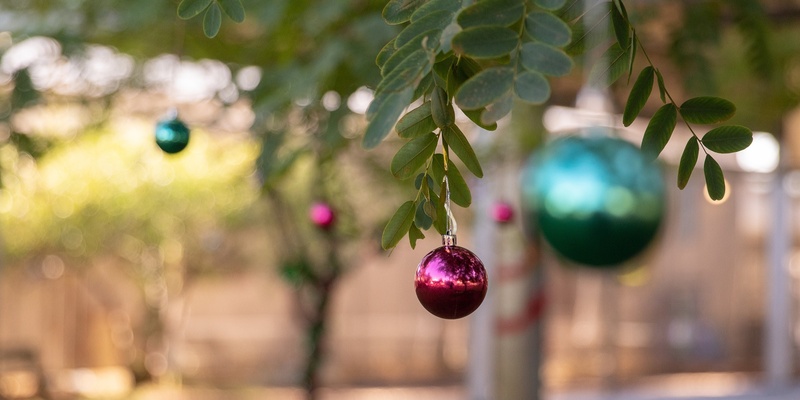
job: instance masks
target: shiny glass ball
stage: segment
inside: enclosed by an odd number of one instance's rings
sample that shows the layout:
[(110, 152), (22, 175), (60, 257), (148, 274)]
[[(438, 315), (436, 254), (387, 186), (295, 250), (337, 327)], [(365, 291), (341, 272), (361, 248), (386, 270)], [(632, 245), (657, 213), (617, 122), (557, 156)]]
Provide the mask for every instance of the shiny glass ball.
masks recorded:
[(309, 210), (309, 217), (313, 224), (322, 229), (326, 230), (331, 228), (335, 221), (335, 214), (333, 208), (325, 202), (313, 203)]
[(552, 141), (531, 157), (524, 168), (522, 184), (522, 199), (528, 225), (537, 229), (558, 254), (576, 263), (598, 267), (614, 267), (641, 253), (654, 240), (662, 221), (666, 202), (664, 181), (659, 166), (644, 157), (639, 148), (624, 140), (604, 135), (600, 136), (567, 136)]
[(508, 203), (503, 201), (499, 201), (493, 205), (492, 210), (492, 217), (494, 221), (500, 224), (506, 224), (512, 221), (514, 216), (514, 211), (512, 206)]
[(165, 152), (171, 154), (177, 153), (183, 150), (188, 144), (190, 136), (190, 130), (183, 122), (176, 118), (175, 118), (157, 122), (155, 133), (155, 139), (158, 146)]
[(428, 253), (420, 262), (417, 269), (415, 279), (415, 288), (418, 299), (425, 309), (435, 316), (445, 319), (457, 319), (469, 315), (479, 307), (485, 297), (488, 287), (488, 279), (483, 263), (472, 251), (459, 246), (442, 246)]

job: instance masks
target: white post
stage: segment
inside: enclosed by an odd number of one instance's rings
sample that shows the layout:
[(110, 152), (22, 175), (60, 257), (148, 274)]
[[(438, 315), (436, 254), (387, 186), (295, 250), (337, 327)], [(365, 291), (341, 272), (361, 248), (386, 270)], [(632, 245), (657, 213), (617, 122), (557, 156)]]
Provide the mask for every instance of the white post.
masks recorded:
[[(771, 236), (768, 245), (769, 255), (768, 259), (765, 340), (764, 368), (768, 384), (774, 387), (785, 386), (790, 383), (792, 375), (792, 358), (794, 353), (792, 344), (791, 325), (792, 314), (791, 299), (791, 282), (787, 266), (788, 256), (791, 244), (790, 208), (788, 198), (784, 186), (786, 174), (781, 161), (774, 177), (772, 194), (773, 208)], [(785, 152), (781, 146), (781, 153)]]
[(498, 287), (494, 281), (496, 276), (495, 271), (494, 243), (495, 227), (489, 216), (492, 198), (490, 184), (491, 179), (489, 170), (485, 179), (476, 181), (472, 189), (475, 213), (473, 236), (473, 245), (475, 253), (481, 258), (489, 278), (489, 287), (483, 303), (470, 317), (469, 358), (467, 369), (467, 387), (470, 400), (489, 400), (494, 399), (495, 343), (494, 331), (495, 311), (495, 291)]

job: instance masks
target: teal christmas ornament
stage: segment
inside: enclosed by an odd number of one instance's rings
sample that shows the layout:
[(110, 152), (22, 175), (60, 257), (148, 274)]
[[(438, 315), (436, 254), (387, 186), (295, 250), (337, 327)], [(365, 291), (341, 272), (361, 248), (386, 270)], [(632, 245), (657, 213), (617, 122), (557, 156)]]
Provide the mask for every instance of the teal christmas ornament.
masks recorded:
[(593, 267), (615, 267), (641, 253), (652, 241), (659, 231), (665, 210), (665, 186), (659, 166), (644, 157), (639, 148), (622, 139), (611, 137), (606, 133), (598, 136), (566, 136), (554, 140), (532, 155), (524, 167), (521, 184), (523, 205), (528, 225), (538, 230), (555, 251), (571, 261)]
[(165, 152), (172, 154), (182, 151), (188, 144), (190, 136), (190, 130), (183, 122), (176, 117), (163, 120), (157, 123), (155, 131), (155, 137), (157, 145)]

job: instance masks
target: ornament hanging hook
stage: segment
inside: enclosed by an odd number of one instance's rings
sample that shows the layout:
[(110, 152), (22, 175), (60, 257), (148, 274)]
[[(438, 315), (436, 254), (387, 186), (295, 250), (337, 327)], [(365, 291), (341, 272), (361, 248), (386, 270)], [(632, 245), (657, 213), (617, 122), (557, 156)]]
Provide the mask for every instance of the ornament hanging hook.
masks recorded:
[(443, 236), (443, 245), (448, 246), (452, 246), (456, 245), (457, 222), (456, 221), (451, 210), (451, 194), (449, 182), (447, 175), (448, 167), (448, 157), (446, 145), (443, 150), (443, 155), (444, 173), (443, 184), (445, 188), (445, 199), (444, 206), (446, 214), (446, 228), (445, 233)]

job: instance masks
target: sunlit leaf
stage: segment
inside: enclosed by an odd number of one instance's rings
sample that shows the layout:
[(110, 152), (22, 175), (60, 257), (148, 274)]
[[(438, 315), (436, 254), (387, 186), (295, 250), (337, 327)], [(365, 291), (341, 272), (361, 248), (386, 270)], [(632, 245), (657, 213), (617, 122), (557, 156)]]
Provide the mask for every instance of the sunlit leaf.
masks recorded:
[(690, 123), (703, 124), (712, 124), (721, 122), (729, 119), (735, 114), (736, 108), (732, 102), (718, 97), (695, 97), (684, 102), (680, 107), (680, 113), (683, 119)]
[(413, 88), (409, 87), (402, 91), (387, 93), (374, 99), (370, 107), (372, 114), (362, 142), (363, 147), (368, 148), (374, 148), (387, 136), (394, 126), (406, 106), (411, 102), (413, 93)]
[(220, 6), (226, 15), (234, 21), (240, 23), (244, 21), (245, 17), (245, 10), (242, 4), (241, 0), (217, 0)]
[(431, 94), (431, 98), (430, 102), (432, 118), (435, 123), (439, 128), (443, 129), (449, 126), (455, 122), (455, 115), (453, 107), (448, 101), (448, 96), (443, 88), (436, 86)]
[(395, 25), (407, 22), (418, 7), (426, 2), (426, 0), (392, 0), (387, 3), (382, 12), (382, 16), (387, 23), (391, 25)]
[(677, 120), (677, 109), (673, 103), (669, 103), (659, 108), (650, 120), (643, 136), (641, 148), (643, 153), (646, 157), (656, 159), (668, 142), (675, 128)]
[(403, 138), (413, 138), (433, 132), (437, 127), (433, 120), (431, 113), (430, 101), (426, 101), (421, 105), (402, 116), (395, 126), (395, 128), (399, 136)]
[(588, 78), (590, 83), (606, 86), (610, 85), (621, 77), (628, 69), (628, 48), (623, 49), (618, 43), (613, 43), (615, 44), (608, 48), (594, 65), (591, 70)]
[(640, 73), (631, 90), (627, 100), (623, 115), (623, 123), (626, 127), (631, 125), (631, 124), (639, 114), (645, 105), (651, 93), (654, 80), (655, 73), (652, 66), (646, 66)]
[(480, 178), (483, 177), (483, 172), (477, 156), (468, 140), (461, 130), (456, 125), (452, 125), (442, 130), (442, 132), (446, 143), (452, 151), (476, 177)]
[(498, 100), (511, 90), (514, 85), (514, 72), (512, 68), (506, 67), (492, 67), (484, 70), (473, 76), (463, 84), (455, 95), (454, 100), (462, 109), (477, 109), (482, 108)]
[(677, 179), (677, 185), (681, 190), (685, 188), (697, 163), (699, 152), (699, 144), (696, 137), (692, 136), (687, 142), (680, 160)]
[(382, 234), (381, 244), (384, 249), (389, 249), (395, 247), (399, 242), (408, 232), (414, 220), (415, 214), (415, 203), (412, 201), (405, 201), (395, 213), (386, 225)]
[(198, 15), (207, 9), (211, 5), (214, 0), (182, 0), (178, 6), (177, 12), (180, 19), (189, 19), (194, 17)]
[(723, 172), (720, 166), (710, 155), (706, 155), (704, 163), (704, 174), (708, 193), (711, 199), (716, 201), (720, 200), (724, 197), (726, 189), (725, 181)]
[(728, 125), (715, 128), (706, 133), (702, 138), (702, 142), (705, 147), (710, 150), (719, 153), (731, 153), (743, 150), (749, 146), (753, 140), (753, 134), (751, 130), (743, 126), (733, 125)]
[(413, 139), (400, 148), (391, 161), (390, 169), (392, 174), (399, 179), (408, 179), (415, 175), (419, 169), (423, 167), (433, 154), (436, 148), (438, 141), (438, 136), (432, 133), (430, 133)]
[(207, 10), (204, 17), (203, 22), (203, 29), (205, 36), (211, 38), (215, 37), (218, 33), (220, 29), (222, 21), (222, 15), (220, 7), (217, 3), (213, 3)]
[(520, 51), (520, 60), (523, 66), (528, 69), (539, 72), (545, 75), (556, 76), (563, 76), (568, 74), (572, 68), (572, 59), (561, 50), (549, 45), (542, 43), (529, 43), (524, 44)]
[(531, 38), (550, 45), (558, 47), (563, 47), (570, 43), (572, 32), (568, 24), (553, 14), (548, 12), (543, 12), (537, 11), (527, 15), (525, 28), (526, 32)]
[(540, 73), (532, 71), (523, 71), (525, 72), (518, 73), (514, 81), (514, 91), (520, 99), (533, 104), (540, 104), (546, 101), (550, 95), (550, 85), (546, 78)]
[(508, 26), (519, 20), (524, 14), (525, 9), (524, 4), (524, 0), (485, 0), (474, 3), (460, 12), (457, 18), (457, 22), (462, 28), (466, 28), (478, 26)]
[(456, 54), (469, 56), (475, 58), (495, 58), (507, 55), (516, 48), (519, 41), (518, 33), (508, 28), (497, 26), (479, 26), (465, 29), (454, 36), (452, 40), (452, 48)]

